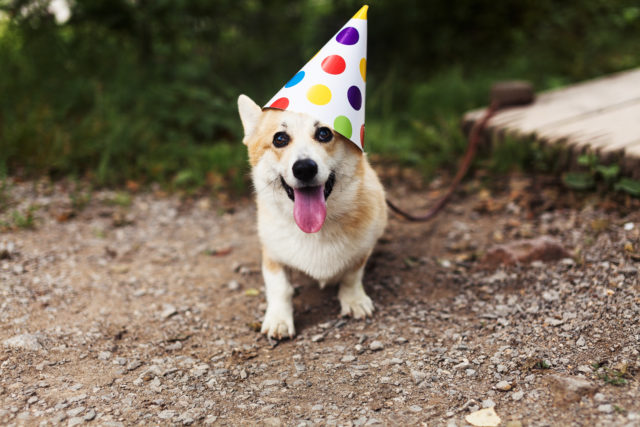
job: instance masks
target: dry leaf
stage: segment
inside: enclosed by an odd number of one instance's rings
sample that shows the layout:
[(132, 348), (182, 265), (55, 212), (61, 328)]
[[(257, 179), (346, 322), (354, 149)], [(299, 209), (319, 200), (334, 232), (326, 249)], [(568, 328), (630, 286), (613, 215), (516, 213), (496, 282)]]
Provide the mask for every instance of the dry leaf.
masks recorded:
[(256, 296), (260, 295), (260, 291), (254, 288), (250, 288), (246, 290), (245, 293), (246, 296)]

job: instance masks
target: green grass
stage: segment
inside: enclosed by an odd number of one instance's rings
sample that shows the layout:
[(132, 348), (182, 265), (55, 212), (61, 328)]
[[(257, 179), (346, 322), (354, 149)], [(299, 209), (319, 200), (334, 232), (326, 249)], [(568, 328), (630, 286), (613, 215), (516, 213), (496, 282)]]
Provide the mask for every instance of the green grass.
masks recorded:
[(0, 181), (0, 213), (2, 213), (9, 207), (12, 200), (11, 193), (11, 186), (9, 180), (2, 178)]
[(16, 210), (12, 212), (13, 225), (15, 228), (24, 229), (34, 229), (36, 225), (35, 222), (36, 222), (35, 213), (38, 209), (38, 206), (32, 205), (23, 213)]

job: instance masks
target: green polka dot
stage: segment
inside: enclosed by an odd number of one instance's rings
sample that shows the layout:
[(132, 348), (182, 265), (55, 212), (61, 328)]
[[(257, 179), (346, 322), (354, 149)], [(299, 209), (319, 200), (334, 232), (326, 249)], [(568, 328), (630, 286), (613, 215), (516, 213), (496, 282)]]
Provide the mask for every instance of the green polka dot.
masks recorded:
[(333, 126), (335, 131), (347, 138), (351, 138), (352, 132), (352, 126), (350, 120), (345, 116), (342, 115), (335, 118)]

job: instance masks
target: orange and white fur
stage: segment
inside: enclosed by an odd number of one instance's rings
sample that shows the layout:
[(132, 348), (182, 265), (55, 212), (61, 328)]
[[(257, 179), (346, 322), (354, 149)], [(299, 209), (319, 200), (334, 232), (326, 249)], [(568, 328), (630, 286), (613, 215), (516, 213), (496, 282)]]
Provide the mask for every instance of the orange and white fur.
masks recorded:
[(374, 305), (365, 292), (362, 281), (365, 264), (386, 225), (387, 215), (384, 190), (377, 176), (369, 164), (365, 154), (351, 142), (333, 131), (329, 125), (321, 123), (306, 114), (272, 109), (263, 110), (245, 95), (240, 95), (238, 102), (239, 112), (245, 134), (243, 142), (247, 145), (257, 203), (258, 231), (262, 246), (262, 272), (264, 277), (267, 306), (261, 332), (273, 338), (279, 339), (295, 336), (292, 299), (293, 290), (286, 273), (285, 268), (297, 269), (318, 281), (321, 287), (329, 283), (340, 283), (338, 295), (341, 306), (341, 315), (362, 318), (373, 315)]

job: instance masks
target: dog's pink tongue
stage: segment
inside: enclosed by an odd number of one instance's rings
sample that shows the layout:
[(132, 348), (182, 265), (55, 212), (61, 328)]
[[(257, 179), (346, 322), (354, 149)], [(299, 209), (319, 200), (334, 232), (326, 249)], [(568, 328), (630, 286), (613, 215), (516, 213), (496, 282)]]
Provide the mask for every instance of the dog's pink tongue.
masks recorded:
[(324, 186), (318, 186), (314, 187), (310, 187), (294, 189), (294, 218), (296, 223), (303, 232), (310, 233), (314, 233), (320, 230), (324, 223), (326, 215), (326, 205), (324, 195)]

